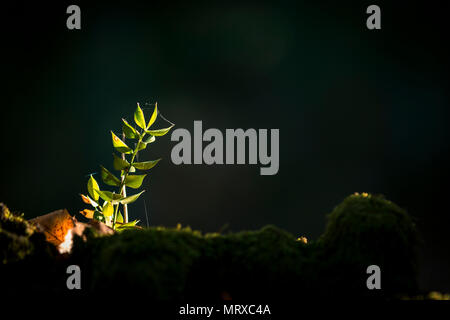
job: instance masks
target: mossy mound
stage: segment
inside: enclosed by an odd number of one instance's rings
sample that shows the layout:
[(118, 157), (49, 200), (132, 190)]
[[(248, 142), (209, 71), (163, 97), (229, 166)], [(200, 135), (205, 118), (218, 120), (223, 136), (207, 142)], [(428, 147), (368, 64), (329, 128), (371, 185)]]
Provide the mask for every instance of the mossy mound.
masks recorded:
[(273, 226), (266, 226), (260, 230), (243, 232), (221, 236), (207, 237), (204, 246), (204, 252), (197, 271), (191, 278), (191, 285), (198, 290), (193, 290), (192, 295), (197, 295), (201, 298), (214, 297), (218, 299), (225, 299), (230, 298), (240, 300), (248, 299), (249, 297), (263, 301), (267, 299), (272, 300), (281, 296), (285, 298), (291, 293), (297, 292), (296, 297), (300, 292), (301, 288), (305, 288), (305, 275), (307, 275), (312, 253), (310, 249), (304, 242), (296, 241), (295, 237), (289, 233)]
[(26, 292), (40, 291), (45, 292), (54, 290), (57, 273), (62, 276), (61, 268), (56, 258), (58, 254), (55, 248), (46, 241), (44, 234), (37, 232), (35, 227), (24, 219), (23, 214), (16, 214), (11, 212), (4, 204), (0, 203), (0, 281), (2, 288), (6, 290), (9, 294), (23, 294)]
[(88, 237), (87, 243), (79, 238), (75, 239), (71, 262), (80, 265), (82, 270), (85, 270), (82, 285), (88, 292), (121, 292), (119, 291), (148, 293), (152, 297), (158, 297), (163, 300), (181, 296), (185, 287), (187, 275), (195, 261), (199, 257), (202, 238), (191, 232), (157, 228), (153, 228), (146, 230), (128, 230), (121, 233), (106, 237)]
[(0, 264), (5, 264), (22, 260), (33, 251), (33, 244), (30, 238), (34, 232), (34, 228), (26, 222), (22, 215), (12, 214), (9, 209), (2, 203), (0, 203)]
[(342, 203), (338, 205), (328, 217), (328, 223), (325, 231), (317, 243), (321, 246), (320, 255), (329, 262), (329, 269), (323, 272), (336, 287), (348, 288), (351, 295), (354, 291), (367, 292), (366, 284), (351, 276), (358, 273), (363, 277), (367, 277), (364, 266), (377, 265), (381, 268), (383, 279), (382, 293), (393, 294), (403, 292), (414, 292), (417, 288), (416, 278), (418, 269), (417, 262), (417, 252), (420, 242), (420, 238), (413, 220), (406, 212), (395, 204), (387, 200), (382, 195), (359, 194), (357, 193), (346, 198)]
[(252, 296), (271, 297), (277, 288), (281, 290), (288, 285), (295, 287), (293, 282), (300, 278), (304, 258), (307, 250), (305, 244), (296, 240), (293, 236), (272, 226), (268, 226), (259, 231), (243, 232), (228, 235), (210, 234), (203, 235), (188, 228), (182, 229), (152, 228), (141, 230), (130, 230), (108, 237), (92, 238), (87, 243), (78, 239), (75, 243), (71, 262), (80, 264), (82, 269), (91, 271), (84, 279), (85, 288), (91, 292), (138, 292), (150, 298), (158, 300), (181, 300), (191, 298), (206, 300), (218, 300), (230, 298), (241, 298)]

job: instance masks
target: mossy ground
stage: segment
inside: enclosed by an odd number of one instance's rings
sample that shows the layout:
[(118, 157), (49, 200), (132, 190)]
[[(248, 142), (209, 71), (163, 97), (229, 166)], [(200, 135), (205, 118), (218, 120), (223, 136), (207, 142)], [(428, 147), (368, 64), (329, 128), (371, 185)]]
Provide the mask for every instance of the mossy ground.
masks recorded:
[(0, 276), (1, 290), (10, 294), (23, 294), (26, 292), (56, 292), (56, 284), (62, 275), (62, 266), (59, 265), (59, 257), (56, 248), (47, 242), (44, 234), (37, 232), (34, 226), (29, 223), (24, 219), (23, 214), (12, 213), (4, 204), (0, 203)]
[(328, 279), (336, 286), (349, 288), (348, 293), (366, 290), (366, 284), (351, 275), (359, 274), (361, 278), (366, 276), (366, 270), (361, 266), (377, 265), (382, 269), (382, 294), (391, 296), (400, 293), (410, 293), (418, 290), (416, 279), (418, 270), (417, 259), (418, 250), (421, 240), (413, 219), (402, 209), (382, 196), (364, 193), (351, 195), (338, 205), (328, 217), (328, 223), (325, 231), (318, 241), (322, 246), (321, 256), (328, 259), (330, 270), (324, 272)]
[(246, 232), (226, 235), (210, 234), (202, 235), (187, 228), (182, 229), (151, 228), (144, 230), (130, 230), (112, 236), (91, 239), (87, 242), (77, 241), (71, 258), (73, 263), (77, 263), (92, 271), (85, 279), (86, 288), (94, 292), (102, 291), (109, 292), (131, 291), (138, 292), (154, 299), (173, 300), (181, 300), (191, 298), (214, 300), (245, 297), (270, 297), (278, 290), (286, 290), (286, 287), (298, 288), (305, 262), (310, 254), (307, 246), (288, 233), (270, 225), (258, 231)]
[[(59, 256), (42, 240), (31, 240), (35, 232), (27, 232), (28, 224), (21, 217), (16, 227), (13, 222), (16, 217), (5, 219), (12, 222), (10, 227), (2, 220), (0, 227), (2, 269), (9, 271), (9, 278), (20, 278), (27, 269), (40, 271), (38, 284), (33, 286), (25, 281), (18, 281), (24, 286), (11, 285), (11, 290), (29, 290), (47, 285), (47, 291), (66, 292), (65, 265), (76, 264), (82, 268), (82, 293), (103, 294), (117, 294), (130, 293), (144, 295), (153, 301), (166, 300), (188, 300), (193, 299), (205, 301), (256, 299), (264, 300), (338, 297), (347, 298), (373, 298), (390, 299), (405, 295), (415, 295), (418, 291), (416, 279), (417, 265), (416, 251), (420, 241), (413, 221), (401, 208), (379, 196), (356, 194), (347, 198), (330, 213), (325, 233), (316, 241), (304, 243), (291, 234), (270, 225), (260, 230), (226, 234), (202, 234), (189, 228), (151, 228), (140, 230), (129, 230), (110, 236), (99, 237), (89, 234), (86, 242), (79, 238), (75, 239), (72, 254), (64, 257)], [(380, 265), (382, 272), (382, 290), (366, 290), (366, 267), (372, 264)], [(12, 234), (26, 238), (26, 245), (14, 247), (15, 240), (8, 235)]]

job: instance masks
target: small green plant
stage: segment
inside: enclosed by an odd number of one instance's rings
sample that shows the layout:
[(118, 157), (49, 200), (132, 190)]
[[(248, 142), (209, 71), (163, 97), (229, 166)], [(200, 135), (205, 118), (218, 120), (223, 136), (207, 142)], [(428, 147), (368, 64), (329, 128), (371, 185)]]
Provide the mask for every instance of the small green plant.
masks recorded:
[[(117, 191), (112, 191), (100, 190), (99, 185), (91, 174), (87, 184), (87, 188), (89, 195), (81, 195), (83, 202), (91, 205), (94, 209), (85, 209), (79, 213), (90, 219), (94, 219), (102, 222), (114, 229), (118, 231), (135, 227), (139, 221), (138, 220), (128, 221), (128, 204), (136, 201), (145, 190), (133, 195), (127, 195), (126, 187), (134, 189), (140, 189), (146, 174), (130, 174), (136, 172), (136, 170), (144, 171), (153, 168), (161, 159), (142, 162), (136, 162), (137, 154), (156, 140), (156, 137), (162, 136), (169, 132), (174, 125), (163, 129), (149, 130), (156, 120), (158, 115), (157, 103), (148, 122), (145, 119), (144, 113), (138, 102), (136, 111), (134, 113), (134, 120), (136, 124), (140, 129), (136, 129), (124, 119), (122, 129), (122, 140), (111, 130), (113, 148), (122, 155), (120, 156), (113, 152), (113, 168), (121, 173), (119, 178), (102, 166), (100, 166), (101, 170), (101, 178), (105, 184), (117, 188)], [(130, 148), (126, 143), (126, 139), (135, 140), (135, 145), (134, 149)], [(118, 207), (122, 207), (124, 215)], [(100, 205), (100, 199), (104, 201)]]

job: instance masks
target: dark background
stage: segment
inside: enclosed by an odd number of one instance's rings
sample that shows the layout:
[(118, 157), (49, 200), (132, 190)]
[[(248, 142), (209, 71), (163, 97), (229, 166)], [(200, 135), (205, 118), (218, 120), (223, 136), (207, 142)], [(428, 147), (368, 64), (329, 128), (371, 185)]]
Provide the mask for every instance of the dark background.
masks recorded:
[[(327, 214), (345, 197), (354, 192), (381, 193), (407, 210), (415, 218), (425, 240), (421, 256), (421, 285), (426, 290), (450, 291), (449, 226), (449, 58), (447, 26), (449, 3), (398, 1), (394, 3), (329, 1), (254, 3), (167, 3), (163, 5), (151, 2), (91, 3), (78, 1), (82, 14), (82, 30), (69, 32), (66, 27), (66, 9), (69, 4), (34, 3), (2, 4), (1, 29), (2, 52), (1, 157), (2, 178), (0, 200), (29, 218), (65, 207), (73, 214), (84, 208), (78, 193), (86, 193), (87, 174), (98, 171), (99, 163), (112, 170), (112, 148), (109, 130), (120, 131), (122, 116), (131, 119), (137, 100), (150, 112), (150, 103), (157, 101), (162, 114), (180, 127), (193, 131), (193, 120), (203, 120), (203, 128), (280, 128), (280, 172), (274, 176), (259, 176), (259, 165), (173, 165), (169, 157), (173, 144), (167, 134), (142, 153), (144, 159), (165, 158), (146, 179), (144, 197), (130, 207), (130, 215), (146, 224), (143, 198), (147, 205), (150, 225), (173, 226), (180, 223), (205, 231), (254, 229), (273, 224), (314, 240), (323, 232)], [(377, 3), (382, 9), (382, 30), (371, 31), (366, 28), (366, 7)]]

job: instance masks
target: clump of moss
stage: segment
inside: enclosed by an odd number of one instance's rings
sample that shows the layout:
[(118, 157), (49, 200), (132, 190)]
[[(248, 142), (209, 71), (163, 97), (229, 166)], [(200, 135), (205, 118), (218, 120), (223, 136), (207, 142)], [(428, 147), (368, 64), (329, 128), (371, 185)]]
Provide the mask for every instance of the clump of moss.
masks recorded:
[(386, 294), (404, 292), (415, 292), (417, 288), (416, 276), (417, 270), (417, 249), (420, 242), (420, 238), (413, 220), (406, 212), (395, 204), (380, 195), (361, 194), (355, 193), (345, 199), (342, 203), (338, 205), (328, 217), (328, 223), (325, 231), (319, 241), (322, 250), (321, 255), (323, 259), (327, 259), (329, 268), (325, 274), (336, 287), (347, 288), (354, 292), (368, 293), (365, 282), (351, 275), (356, 274), (360, 275), (360, 279), (367, 278), (366, 267), (373, 264), (380, 266), (382, 273), (382, 292)]
[(239, 298), (260, 296), (265, 298), (279, 296), (278, 290), (285, 290), (288, 286), (293, 290), (298, 288), (304, 258), (306, 251), (306, 245), (288, 233), (272, 226), (268, 226), (259, 231), (243, 232), (228, 235), (212, 234), (203, 235), (197, 231), (193, 231), (189, 228), (151, 228), (143, 230), (130, 230), (110, 237), (92, 238), (87, 242), (75, 241), (72, 258), (74, 263), (83, 265), (82, 270), (91, 270), (86, 279), (87, 290), (94, 292), (117, 292), (132, 291), (157, 300), (180, 300), (191, 298), (206, 300), (219, 300), (226, 297)]
[(185, 287), (187, 276), (195, 260), (200, 254), (199, 248), (202, 238), (199, 234), (186, 230), (152, 228), (141, 230), (128, 230), (106, 237), (89, 237), (87, 242), (83, 242), (80, 238), (75, 239), (72, 257), (73, 263), (81, 265), (82, 270), (90, 270), (85, 273), (84, 281), (85, 289), (92, 292), (139, 292), (147, 297), (162, 300), (181, 298)]
[(34, 233), (34, 228), (26, 222), (22, 215), (13, 214), (3, 203), (0, 203), (0, 263), (3, 264), (22, 260), (23, 259), (32, 252), (33, 246), (29, 239), (29, 237)]
[(198, 292), (193, 293), (200, 294), (201, 298), (208, 297), (240, 299), (251, 297), (255, 299), (273, 299), (281, 296), (288, 297), (290, 293), (301, 294), (301, 289), (305, 289), (308, 264), (311, 258), (309, 247), (303, 242), (298, 240), (291, 234), (273, 226), (267, 226), (257, 231), (248, 231), (208, 238), (204, 247), (202, 258), (199, 262), (198, 277), (194, 274), (191, 281), (197, 286), (203, 288)]
[(36, 231), (35, 227), (24, 219), (23, 214), (16, 214), (11, 212), (4, 204), (0, 203), (0, 282), (10, 295), (17, 294), (24, 295), (28, 292), (49, 292), (55, 289), (55, 283), (61, 280), (63, 273), (54, 257), (57, 255), (56, 248), (46, 242), (45, 237), (42, 233)]
[(401, 296), (400, 299), (403, 300), (441, 300), (450, 301), (450, 293), (443, 293), (435, 291), (433, 291), (426, 294), (422, 294), (414, 296)]

